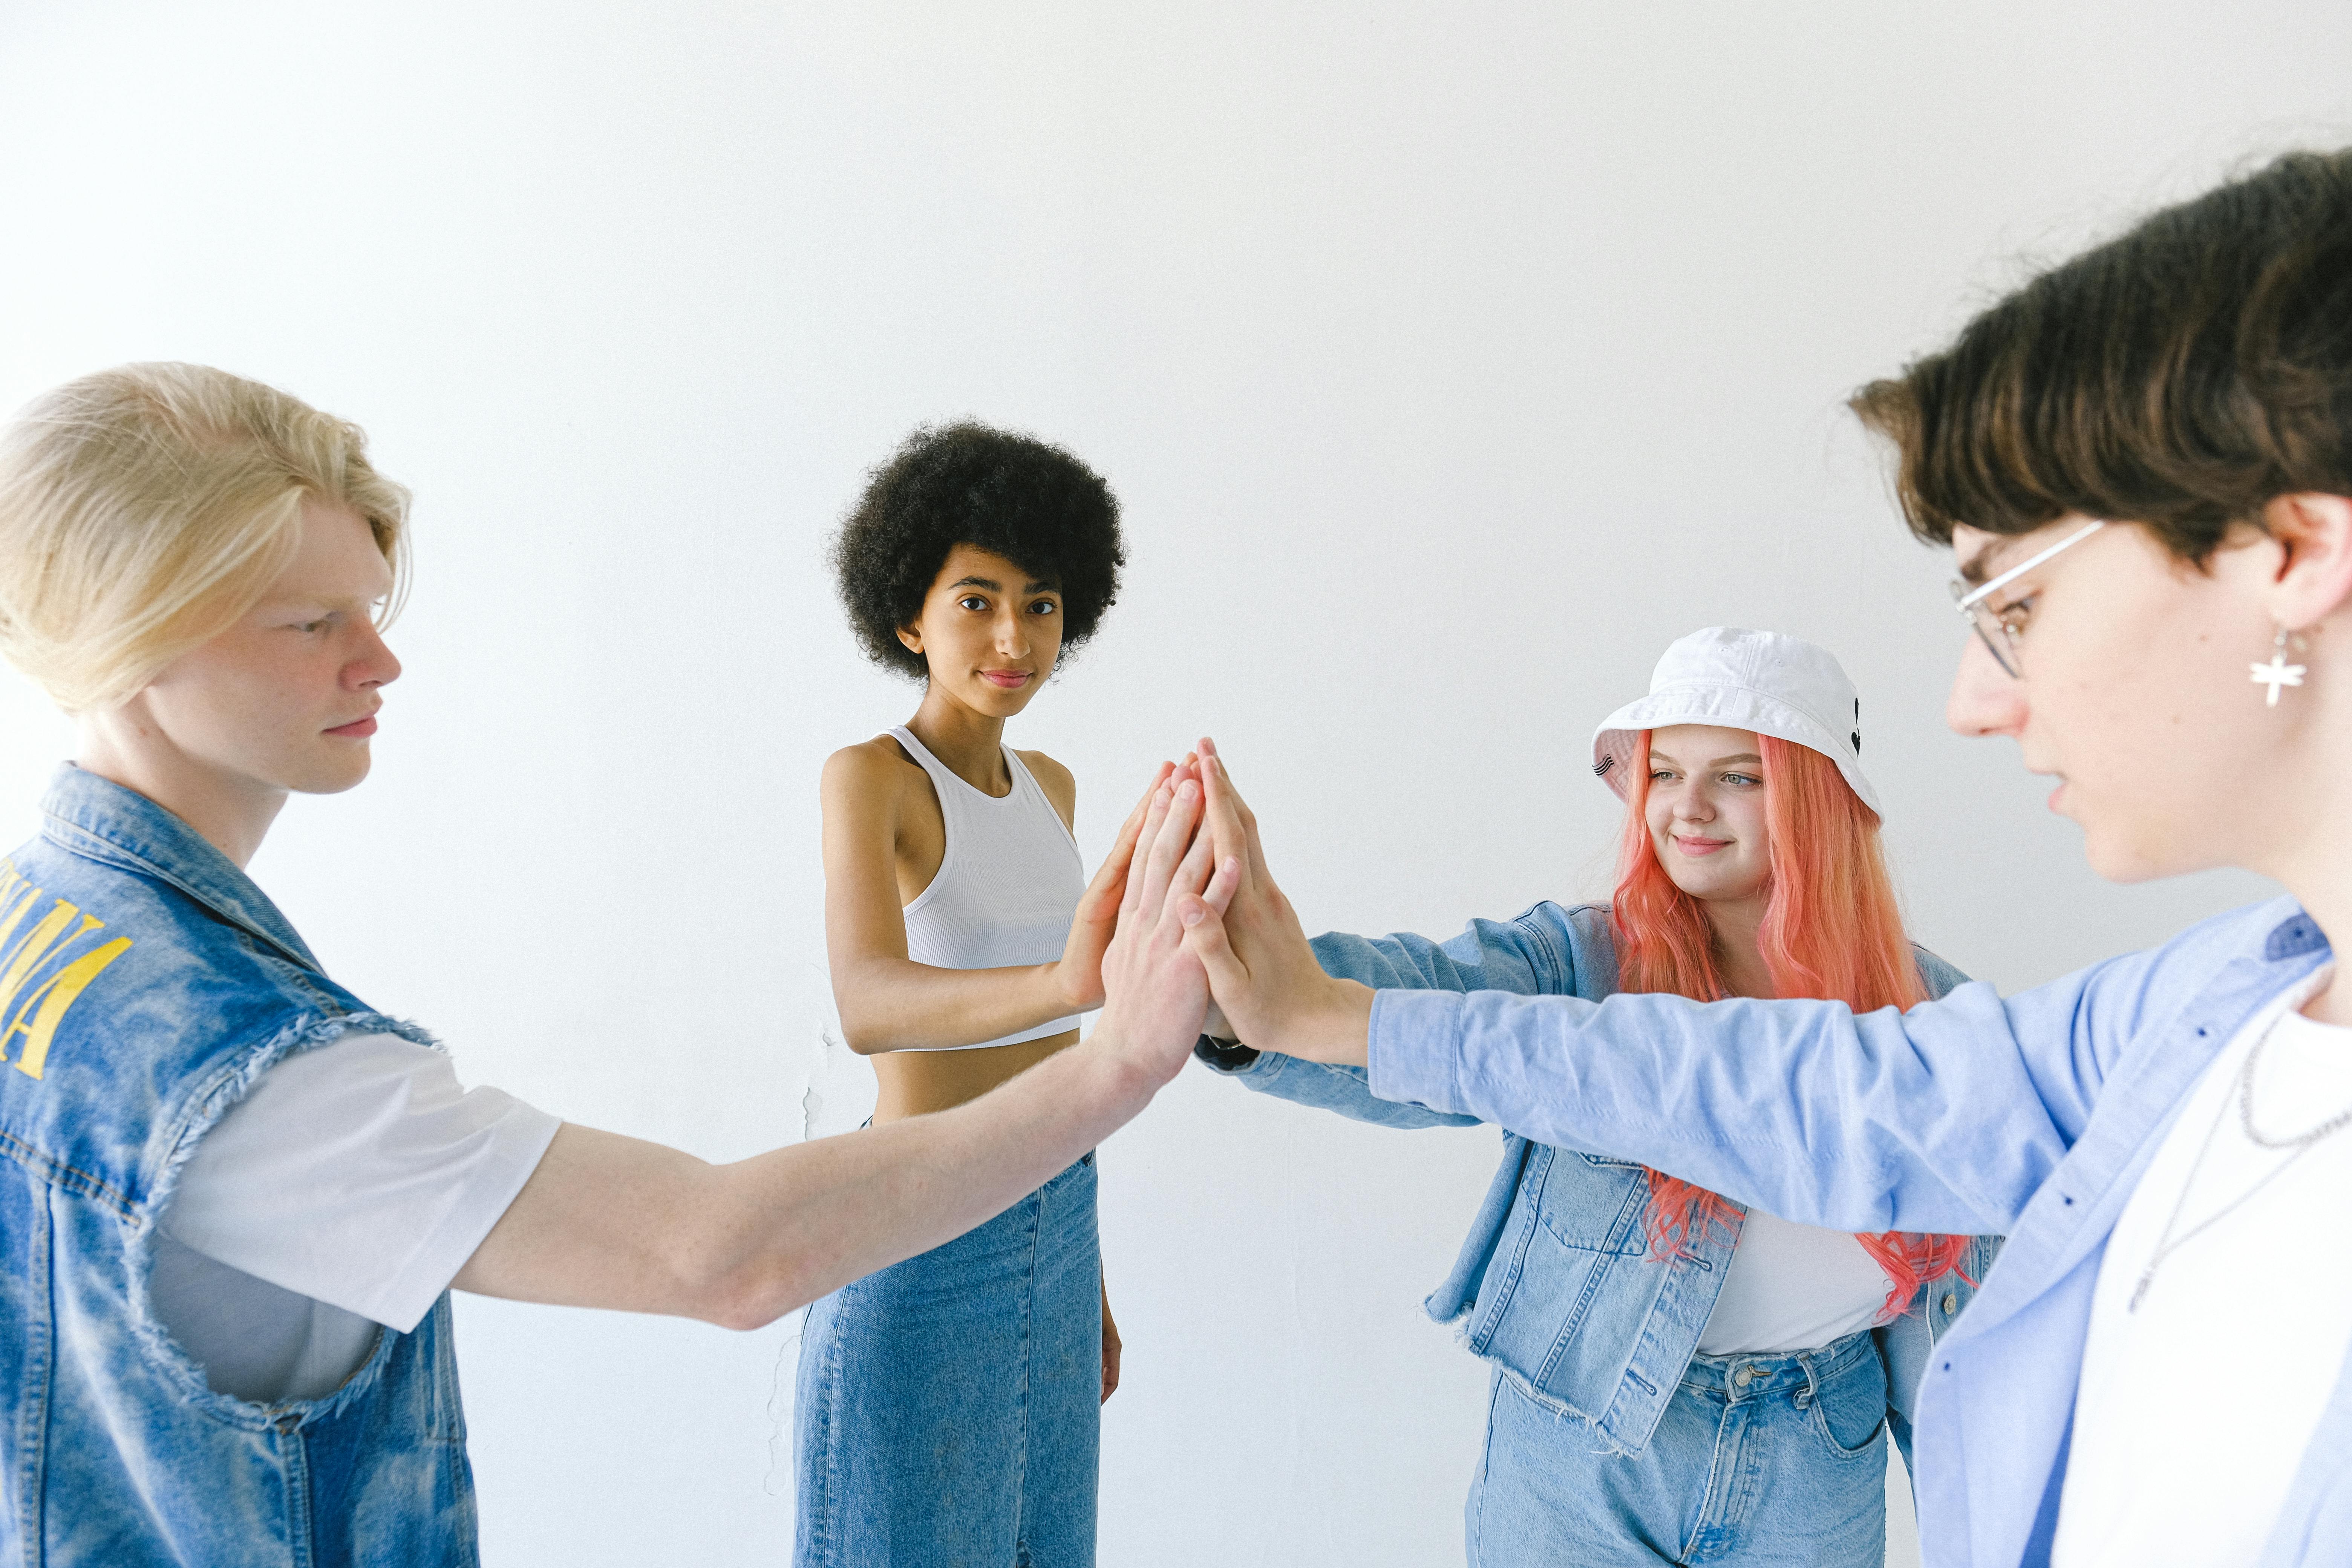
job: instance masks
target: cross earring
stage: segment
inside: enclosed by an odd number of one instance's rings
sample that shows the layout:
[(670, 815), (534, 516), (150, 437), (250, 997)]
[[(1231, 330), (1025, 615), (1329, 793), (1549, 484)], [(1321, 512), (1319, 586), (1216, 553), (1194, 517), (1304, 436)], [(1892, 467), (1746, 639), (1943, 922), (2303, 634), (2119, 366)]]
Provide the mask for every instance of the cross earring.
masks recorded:
[(2266, 706), (2276, 707), (2282, 687), (2302, 687), (2307, 668), (2299, 664), (2291, 665), (2285, 662), (2291, 635), (2282, 624), (2277, 629), (2273, 654), (2270, 661), (2250, 665), (2252, 683), (2267, 685)]

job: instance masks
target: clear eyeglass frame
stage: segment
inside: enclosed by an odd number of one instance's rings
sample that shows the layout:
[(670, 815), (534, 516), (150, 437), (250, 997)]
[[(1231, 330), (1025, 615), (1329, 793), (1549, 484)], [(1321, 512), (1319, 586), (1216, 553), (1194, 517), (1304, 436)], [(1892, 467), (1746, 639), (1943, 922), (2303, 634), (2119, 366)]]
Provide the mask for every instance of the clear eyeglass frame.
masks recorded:
[(1970, 588), (1964, 579), (1954, 577), (1948, 587), (1957, 610), (1969, 620), (2000, 668), (2012, 679), (2024, 679), (2024, 668), (2020, 637), (1988, 603), (1990, 595), (2108, 525), (2105, 520), (2093, 520), (2086, 526), (1982, 584)]

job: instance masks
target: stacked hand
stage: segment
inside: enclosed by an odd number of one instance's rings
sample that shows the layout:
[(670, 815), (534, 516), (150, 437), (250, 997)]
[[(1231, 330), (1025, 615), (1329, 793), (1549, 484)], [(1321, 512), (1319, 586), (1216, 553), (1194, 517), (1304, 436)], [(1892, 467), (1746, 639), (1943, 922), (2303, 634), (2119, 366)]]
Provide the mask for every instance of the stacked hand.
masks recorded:
[(1155, 1088), (1173, 1077), (1192, 1052), (1209, 1004), (1209, 987), (1201, 960), (1185, 944), (1186, 922), (1213, 925), (1230, 902), (1242, 868), (1237, 858), (1227, 858), (1210, 872), (1216, 846), (1213, 837), (1198, 832), (1202, 806), (1202, 785), (1189, 769), (1167, 769), (1154, 783), (1134, 833), (1114, 931), (1099, 964), (1107, 1003), (1096, 1035)]
[(1100, 1007), (1105, 999), (1102, 973), (1103, 959), (1117, 931), (1126, 886), (1144, 823), (1164, 784), (1173, 789), (1179, 764), (1162, 763), (1121, 828), (1112, 847), (1079, 900), (1055, 977), (1066, 1006), (1078, 1013)]
[[(1363, 1062), (1372, 993), (1366, 987), (1323, 974), (1293, 909), (1267, 868), (1255, 817), (1234, 787), (1213, 742), (1203, 738), (1197, 752), (1157, 775), (1132, 854), (1133, 865), (1112, 953), (1128, 939), (1132, 910), (1138, 942), (1132, 968), (1118, 971), (1108, 955), (1102, 969), (1112, 1007), (1118, 1006), (1125, 985), (1158, 983), (1171, 1002), (1180, 994), (1171, 965), (1165, 975), (1143, 959), (1147, 952), (1166, 967), (1160, 942), (1171, 932), (1221, 1018), (1208, 1019), (1219, 1035), (1231, 1035), (1257, 1048), (1319, 1060)], [(1175, 869), (1156, 878), (1151, 862), (1164, 858)], [(1182, 1042), (1188, 1049), (1202, 1015), (1196, 1012)], [(1154, 910), (1148, 937), (1140, 911)]]

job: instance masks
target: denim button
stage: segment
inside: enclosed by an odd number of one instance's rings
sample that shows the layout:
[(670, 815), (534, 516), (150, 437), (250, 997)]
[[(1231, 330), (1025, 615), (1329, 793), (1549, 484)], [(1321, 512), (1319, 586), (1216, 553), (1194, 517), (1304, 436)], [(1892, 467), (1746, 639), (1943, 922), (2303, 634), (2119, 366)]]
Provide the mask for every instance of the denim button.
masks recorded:
[(1958, 1307), (1957, 1293), (1948, 1293), (1943, 1297), (1941, 1305), (1943, 1310), (1948, 1316), (1956, 1313)]
[(1736, 1371), (1734, 1377), (1735, 1384), (1741, 1386), (1748, 1384), (1755, 1375), (1752, 1368), (1743, 1366)]

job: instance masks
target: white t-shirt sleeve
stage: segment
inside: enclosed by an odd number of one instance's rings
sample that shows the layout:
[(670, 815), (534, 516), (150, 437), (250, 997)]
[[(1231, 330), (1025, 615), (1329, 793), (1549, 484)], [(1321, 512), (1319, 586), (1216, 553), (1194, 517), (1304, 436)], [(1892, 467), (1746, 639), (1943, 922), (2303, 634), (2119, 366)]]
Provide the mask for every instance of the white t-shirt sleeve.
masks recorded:
[(533, 1172), (561, 1121), (494, 1089), (462, 1089), (447, 1056), (388, 1033), (349, 1037), (278, 1062), (203, 1138), (184, 1168), (161, 1226), (178, 1243), (228, 1267), (406, 1333), (413, 1330), (489, 1232)]

